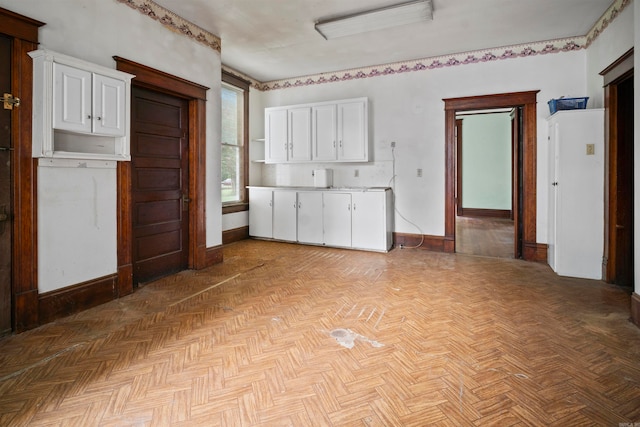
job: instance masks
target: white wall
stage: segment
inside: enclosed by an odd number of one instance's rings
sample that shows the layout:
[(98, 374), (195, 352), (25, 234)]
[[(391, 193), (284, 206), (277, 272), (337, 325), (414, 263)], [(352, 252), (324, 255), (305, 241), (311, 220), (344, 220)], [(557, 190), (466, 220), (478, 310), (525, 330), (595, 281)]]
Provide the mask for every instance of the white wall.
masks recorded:
[(464, 116), (462, 126), (462, 152), (457, 154), (462, 156), (462, 206), (466, 208), (507, 210), (511, 210), (512, 198), (511, 186), (512, 176), (511, 139), (511, 118), (509, 113), (495, 113)]
[[(221, 69), (220, 54), (213, 49), (168, 29), (158, 22), (115, 0), (58, 0), (51, 2), (36, 0), (0, 0), (1, 7), (46, 23), (40, 30), (39, 36), (42, 47), (115, 69), (114, 55), (119, 56), (209, 87), (206, 117), (206, 182), (220, 182), (220, 81)], [(93, 227), (87, 221), (86, 215), (92, 201), (99, 203), (100, 212), (113, 216), (115, 222), (116, 174), (93, 173), (88, 169), (82, 172), (82, 179), (95, 184), (95, 194), (90, 194), (94, 187), (78, 188), (69, 185), (69, 169), (51, 169), (46, 171), (46, 185), (60, 189), (56, 198), (41, 197), (38, 204), (38, 214), (47, 219), (40, 225), (38, 246), (42, 248), (57, 247), (60, 252), (59, 256), (46, 258), (48, 262), (40, 266), (39, 282), (40, 292), (56, 289), (116, 272), (113, 262), (106, 263), (112, 271), (106, 271), (96, 263), (96, 253), (89, 250), (63, 255), (64, 249), (79, 245), (85, 249), (100, 244), (106, 233), (99, 234), (50, 232), (47, 228), (59, 223), (69, 227)], [(206, 212), (207, 247), (221, 245), (220, 185), (208, 185), (207, 189)], [(83, 208), (76, 212), (71, 209), (58, 210), (57, 204), (62, 201), (70, 207), (76, 197), (82, 199)], [(116, 238), (115, 234), (106, 237), (106, 245), (112, 245)], [(62, 215), (71, 215), (63, 220)]]
[[(269, 91), (262, 93), (265, 107), (365, 96), (370, 100), (370, 136), (374, 160), (371, 164), (325, 165), (334, 169), (334, 185), (387, 186), (392, 176), (391, 141), (396, 141), (396, 206), (407, 219), (418, 224), (421, 234), (444, 236), (444, 182), (445, 178), (444, 141), (444, 98), (538, 90), (537, 131), (538, 159), (537, 218), (537, 242), (547, 242), (547, 124), (545, 119), (549, 116), (547, 100), (569, 94), (584, 94), (586, 90), (586, 52), (582, 50), (563, 53), (551, 54), (391, 75), (387, 76)], [(311, 185), (311, 171), (319, 165), (264, 165), (262, 181), (266, 185)], [(396, 214), (395, 228), (397, 232), (416, 233), (416, 229)], [(416, 168), (423, 168), (423, 178), (417, 178)], [(359, 179), (353, 176), (354, 169), (359, 169)]]

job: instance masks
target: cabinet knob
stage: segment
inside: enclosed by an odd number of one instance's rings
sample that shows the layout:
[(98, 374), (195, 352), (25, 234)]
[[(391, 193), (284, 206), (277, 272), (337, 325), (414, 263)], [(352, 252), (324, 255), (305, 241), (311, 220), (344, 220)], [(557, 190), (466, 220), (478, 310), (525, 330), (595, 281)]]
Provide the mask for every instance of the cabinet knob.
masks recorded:
[(87, 115), (87, 119), (91, 119), (91, 115)]
[(101, 119), (101, 117), (98, 116), (97, 119), (99, 122)]

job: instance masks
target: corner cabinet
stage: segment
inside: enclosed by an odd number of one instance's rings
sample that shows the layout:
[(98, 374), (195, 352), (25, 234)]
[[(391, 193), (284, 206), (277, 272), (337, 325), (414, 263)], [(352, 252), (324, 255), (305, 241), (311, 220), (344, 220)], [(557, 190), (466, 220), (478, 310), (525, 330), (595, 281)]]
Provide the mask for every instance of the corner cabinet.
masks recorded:
[(132, 75), (47, 50), (39, 50), (28, 53), (33, 59), (34, 84), (33, 97), (33, 157), (80, 159), (115, 160), (130, 160), (129, 144), (130, 96)]
[(265, 163), (336, 162), (369, 162), (368, 115), (368, 98), (355, 98), (335, 101), (268, 108), (265, 109)]

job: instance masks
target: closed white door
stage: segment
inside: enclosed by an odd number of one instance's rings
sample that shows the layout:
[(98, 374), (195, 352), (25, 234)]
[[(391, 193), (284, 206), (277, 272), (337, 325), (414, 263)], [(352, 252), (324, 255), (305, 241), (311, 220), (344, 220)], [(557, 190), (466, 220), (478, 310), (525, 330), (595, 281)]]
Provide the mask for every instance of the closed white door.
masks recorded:
[(302, 243), (319, 244), (323, 244), (323, 226), (322, 203), (322, 192), (318, 191), (311, 191), (307, 192), (297, 192), (298, 206), (297, 215), (298, 241)]
[(267, 110), (265, 113), (265, 163), (276, 162), (286, 162), (288, 159), (287, 109), (279, 110)]
[(312, 134), (313, 160), (318, 161), (334, 161), (337, 157), (336, 151), (337, 141), (337, 116), (335, 104), (330, 104), (313, 107), (312, 112)]
[(354, 192), (352, 195), (352, 246), (355, 248), (381, 250), (387, 250), (386, 245), (385, 192)]
[(266, 238), (273, 238), (273, 233), (272, 229), (273, 225), (273, 207), (272, 190), (251, 188), (249, 191), (249, 198), (250, 202), (249, 211), (249, 232), (250, 236)]
[(88, 133), (92, 131), (91, 93), (92, 87), (92, 73), (65, 65), (54, 63), (53, 66), (54, 80), (53, 117), (53, 127), (57, 129)]
[(125, 82), (123, 81), (97, 74), (93, 74), (93, 131), (99, 134), (117, 136), (124, 136), (125, 132)]
[(290, 241), (297, 241), (297, 203), (295, 191), (273, 191), (273, 238), (276, 239)]
[(324, 241), (326, 245), (331, 246), (351, 247), (352, 226), (351, 217), (351, 193), (327, 192), (323, 192), (323, 212), (324, 234)]
[(289, 136), (289, 161), (307, 161), (311, 160), (311, 107), (302, 107), (288, 110)]
[(366, 106), (364, 102), (351, 102), (338, 104), (338, 159), (345, 161), (366, 161), (368, 150), (366, 137), (367, 133), (365, 115)]

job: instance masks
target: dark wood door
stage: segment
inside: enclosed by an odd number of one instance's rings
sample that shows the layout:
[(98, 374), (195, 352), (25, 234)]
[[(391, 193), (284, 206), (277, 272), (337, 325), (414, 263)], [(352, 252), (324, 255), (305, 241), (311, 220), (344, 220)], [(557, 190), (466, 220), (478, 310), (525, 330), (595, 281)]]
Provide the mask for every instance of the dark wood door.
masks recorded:
[(634, 223), (633, 197), (634, 193), (633, 177), (634, 161), (634, 103), (633, 74), (617, 85), (617, 149), (616, 160), (617, 164), (615, 181), (616, 187), (613, 201), (616, 205), (615, 210), (615, 283), (624, 286), (632, 286), (634, 282), (633, 245)]
[(522, 154), (524, 141), (522, 131), (523, 127), (522, 118), (522, 107), (518, 106), (513, 109), (511, 120), (512, 164), (512, 218), (514, 222), (514, 258), (518, 259), (522, 257), (523, 234), (522, 213), (523, 202), (522, 198), (523, 168), (524, 167)]
[(133, 246), (134, 284), (140, 284), (187, 268), (188, 264), (189, 215), (188, 184), (188, 102), (180, 98), (134, 86), (132, 90), (132, 119), (131, 130), (133, 230)]
[[(11, 168), (11, 109), (4, 109), (0, 102), (0, 336), (11, 334), (12, 324), (11, 314), (12, 304), (12, 227)], [(11, 52), (12, 40), (7, 37), (0, 35), (0, 95), (11, 92)]]

